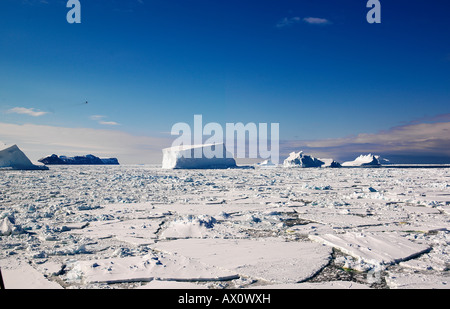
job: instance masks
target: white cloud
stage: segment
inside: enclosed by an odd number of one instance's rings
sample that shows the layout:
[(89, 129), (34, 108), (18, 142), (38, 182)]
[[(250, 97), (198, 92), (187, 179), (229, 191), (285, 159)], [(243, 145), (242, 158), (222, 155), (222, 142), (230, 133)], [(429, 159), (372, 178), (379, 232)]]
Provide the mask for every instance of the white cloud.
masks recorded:
[(104, 125), (114, 126), (121, 125), (117, 122), (113, 121), (109, 121), (101, 120), (107, 117), (106, 116), (100, 115), (91, 115), (89, 118), (98, 122), (99, 124)]
[(282, 28), (286, 27), (302, 22), (314, 25), (323, 25), (330, 24), (332, 23), (328, 20), (323, 18), (313, 17), (299, 18), (301, 17), (293, 17), (289, 18), (285, 17), (276, 24), (277, 29), (278, 28)]
[(102, 119), (106, 117), (102, 115), (92, 115), (89, 117), (91, 120), (95, 120), (97, 121)]
[(48, 113), (49, 112), (38, 111), (33, 108), (15, 107), (13, 108), (8, 110), (7, 113), (25, 114), (28, 115), (35, 117), (43, 116), (44, 115)]
[(306, 17), (308, 18), (304, 18), (303, 21), (309, 24), (322, 25), (328, 24), (331, 22), (328, 20), (323, 18), (311, 17)]
[(119, 123), (112, 121), (99, 121), (98, 123), (102, 125), (108, 125), (115, 126), (119, 125)]

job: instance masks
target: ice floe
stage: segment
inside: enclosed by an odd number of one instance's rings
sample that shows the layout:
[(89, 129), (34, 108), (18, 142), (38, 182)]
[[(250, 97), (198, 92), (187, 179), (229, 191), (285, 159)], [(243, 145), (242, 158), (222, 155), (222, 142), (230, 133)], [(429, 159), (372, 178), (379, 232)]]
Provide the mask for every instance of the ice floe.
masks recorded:
[(402, 237), (396, 233), (366, 233), (348, 232), (340, 234), (311, 235), (310, 238), (319, 242), (332, 246), (365, 262), (376, 265), (383, 264), (391, 264), (410, 259), (430, 250), (431, 248), (426, 245), (412, 242)]
[(78, 261), (67, 274), (73, 280), (80, 279), (87, 283), (101, 283), (140, 282), (152, 281), (156, 278), (160, 280), (171, 281), (215, 281), (236, 279), (238, 277), (236, 273), (232, 271), (212, 266), (202, 264), (198, 261), (181, 256), (168, 254), (151, 254), (143, 256), (111, 258), (92, 261)]
[(240, 275), (256, 278), (270, 282), (285, 283), (291, 283), (303, 281), (310, 278), (329, 263), (331, 256), (331, 249), (324, 246), (313, 243), (305, 242), (287, 242), (281, 239), (252, 240), (250, 239), (190, 239), (186, 240), (178, 240), (167, 242), (160, 242), (154, 245), (156, 249), (188, 257), (204, 264), (231, 270)]

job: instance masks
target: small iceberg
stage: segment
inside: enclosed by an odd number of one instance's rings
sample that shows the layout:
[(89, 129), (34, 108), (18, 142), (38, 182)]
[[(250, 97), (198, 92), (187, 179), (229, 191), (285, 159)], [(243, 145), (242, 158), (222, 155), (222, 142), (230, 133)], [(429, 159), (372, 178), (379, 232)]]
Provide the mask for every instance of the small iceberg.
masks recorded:
[(0, 145), (0, 169), (26, 170), (48, 170), (48, 167), (43, 165), (33, 164), (25, 154), (21, 151), (17, 145), (8, 146), (4, 145)]
[(304, 168), (315, 167), (340, 167), (341, 165), (337, 162), (332, 159), (319, 159), (306, 154), (302, 151), (298, 152), (291, 152), (288, 158), (287, 157), (282, 164), (286, 167), (300, 167)]
[(369, 166), (379, 166), (381, 165), (379, 161), (379, 156), (371, 155), (373, 154), (370, 154), (366, 155), (361, 155), (358, 157), (353, 161), (349, 161), (342, 163), (342, 166), (346, 167), (350, 167)]

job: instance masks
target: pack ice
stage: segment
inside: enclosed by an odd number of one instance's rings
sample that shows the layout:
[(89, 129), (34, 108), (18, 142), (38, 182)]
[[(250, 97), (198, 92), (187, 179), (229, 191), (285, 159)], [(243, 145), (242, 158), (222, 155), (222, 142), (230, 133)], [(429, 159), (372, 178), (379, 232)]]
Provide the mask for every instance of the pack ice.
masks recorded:
[(273, 288), (305, 289), (322, 288), (358, 289), (363, 288), (449, 288), (450, 232), (450, 168), (289, 168), (282, 166), (265, 167), (256, 165), (254, 169), (166, 169), (151, 165), (106, 165), (94, 166), (58, 165), (45, 172), (8, 170), (0, 172), (0, 265), (6, 288), (141, 288), (199, 288), (230, 289)]

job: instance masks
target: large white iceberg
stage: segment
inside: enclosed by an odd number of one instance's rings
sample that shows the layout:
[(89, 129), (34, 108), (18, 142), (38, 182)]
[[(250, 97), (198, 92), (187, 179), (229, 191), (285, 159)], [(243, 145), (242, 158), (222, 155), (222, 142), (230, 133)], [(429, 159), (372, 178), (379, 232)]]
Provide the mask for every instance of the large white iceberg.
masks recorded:
[(302, 167), (340, 167), (340, 164), (332, 159), (319, 159), (306, 154), (302, 151), (298, 152), (291, 152), (289, 156), (284, 160), (283, 165), (287, 167), (295, 167), (293, 166)]
[(222, 144), (182, 145), (163, 149), (163, 155), (162, 168), (167, 169), (215, 169), (236, 167), (236, 162), (231, 153), (226, 150), (225, 145), (221, 143)]
[(349, 161), (342, 163), (342, 166), (352, 167), (363, 166), (380, 166), (379, 157), (371, 154), (367, 154), (369, 155), (361, 155), (358, 157), (353, 161)]
[(25, 154), (21, 151), (17, 145), (8, 146), (0, 144), (0, 168), (5, 169), (5, 168), (9, 169), (20, 170), (48, 170), (48, 167), (41, 165), (37, 165), (33, 164)]

